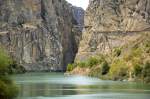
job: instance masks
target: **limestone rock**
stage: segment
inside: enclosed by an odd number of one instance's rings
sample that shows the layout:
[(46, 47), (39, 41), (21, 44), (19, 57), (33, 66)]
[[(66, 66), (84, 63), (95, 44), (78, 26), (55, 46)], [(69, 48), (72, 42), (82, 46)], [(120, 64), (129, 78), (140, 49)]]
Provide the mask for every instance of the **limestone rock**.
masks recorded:
[(90, 0), (90, 4), (86, 12), (85, 13), (85, 21), (84, 19), (85, 24), (85, 28), (83, 33), (82, 40), (80, 43), (79, 51), (77, 55), (76, 60), (81, 60), (87, 58), (88, 56), (95, 55), (102, 53), (107, 53), (111, 52), (114, 47), (118, 47), (122, 46), (132, 40), (134, 40), (139, 37), (139, 34), (143, 31), (149, 31), (150, 29), (150, 0)]
[[(77, 20), (77, 25), (83, 27), (84, 23), (84, 10), (82, 8), (78, 7), (72, 6), (73, 17)], [(82, 29), (82, 28), (81, 27), (81, 29)]]
[(73, 27), (77, 21), (74, 17), (75, 12), (74, 14), (72, 11), (72, 7), (64, 0), (0, 0), (0, 40), (1, 44), (5, 46), (12, 56), (17, 62), (21, 64), (29, 71), (63, 71), (66, 69), (66, 65), (69, 63), (73, 62), (74, 60), (75, 55), (78, 49), (78, 44), (76, 44), (80, 41), (76, 41), (76, 36), (81, 36), (81, 31), (72, 31)]

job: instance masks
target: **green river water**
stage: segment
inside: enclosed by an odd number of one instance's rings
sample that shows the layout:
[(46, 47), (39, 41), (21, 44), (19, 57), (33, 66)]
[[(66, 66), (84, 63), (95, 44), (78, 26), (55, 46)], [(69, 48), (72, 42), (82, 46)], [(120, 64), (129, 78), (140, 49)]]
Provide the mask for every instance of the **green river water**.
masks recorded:
[(13, 75), (12, 78), (16, 82), (18, 86), (20, 91), (19, 95), (17, 99), (150, 99), (150, 85), (146, 84), (136, 83), (126, 82), (122, 82), (106, 81), (95, 78), (88, 77), (82, 76), (76, 76), (78, 75), (71, 76), (65, 75), (62, 73), (29, 73), (25, 74), (21, 74)]

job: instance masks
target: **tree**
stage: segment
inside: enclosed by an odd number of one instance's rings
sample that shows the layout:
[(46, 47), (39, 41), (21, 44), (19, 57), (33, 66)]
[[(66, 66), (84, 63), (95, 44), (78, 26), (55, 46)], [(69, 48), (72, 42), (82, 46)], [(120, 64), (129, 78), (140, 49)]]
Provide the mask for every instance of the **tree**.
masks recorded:
[(17, 88), (12, 81), (8, 76), (8, 72), (9, 68), (8, 70), (10, 63), (11, 65), (11, 61), (12, 62), (10, 57), (9, 56), (4, 50), (4, 49), (0, 47), (0, 99), (12, 99), (16, 96), (18, 92)]

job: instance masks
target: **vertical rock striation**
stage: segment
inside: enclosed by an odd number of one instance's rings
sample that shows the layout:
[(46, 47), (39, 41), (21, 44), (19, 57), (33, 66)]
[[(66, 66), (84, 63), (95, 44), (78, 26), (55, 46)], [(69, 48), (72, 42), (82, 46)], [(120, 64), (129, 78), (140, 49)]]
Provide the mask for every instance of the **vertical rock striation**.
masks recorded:
[(19, 63), (23, 65), (27, 71), (63, 71), (66, 69), (66, 65), (74, 61), (75, 55), (78, 49), (78, 39), (76, 39), (76, 37), (81, 38), (78, 36), (81, 36), (81, 31), (73, 31), (73, 27), (77, 22), (77, 21), (74, 17), (74, 12), (73, 14), (72, 9), (68, 3), (64, 0), (0, 0), (0, 43), (6, 47), (13, 57)]

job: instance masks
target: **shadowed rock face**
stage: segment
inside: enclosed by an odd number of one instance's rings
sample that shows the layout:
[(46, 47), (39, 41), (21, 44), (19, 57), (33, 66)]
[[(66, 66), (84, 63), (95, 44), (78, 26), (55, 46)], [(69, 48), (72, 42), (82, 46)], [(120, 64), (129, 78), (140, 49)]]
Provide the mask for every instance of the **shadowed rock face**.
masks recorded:
[(150, 0), (90, 0), (90, 4), (86, 12), (85, 13), (85, 18), (84, 23), (85, 21), (85, 28), (80, 45), (78, 54), (76, 59), (79, 60), (84, 59), (91, 55), (95, 55), (99, 53), (107, 53), (111, 51), (114, 47), (119, 47), (127, 43), (128, 43), (128, 41), (134, 40), (141, 34), (137, 31), (141, 31), (150, 30)]
[(77, 25), (82, 26), (84, 25), (84, 10), (82, 8), (78, 7), (72, 6), (73, 17), (77, 20)]
[(73, 62), (74, 60), (75, 55), (78, 49), (78, 41), (81, 35), (81, 31), (72, 31), (74, 25), (77, 23), (73, 15), (72, 9), (68, 3), (64, 0), (0, 0), (0, 41), (2, 45), (6, 46), (7, 49), (18, 63), (23, 64), (26, 70), (31, 71), (47, 71), (51, 70), (56, 71), (63, 71), (66, 69), (66, 65), (69, 63)]

